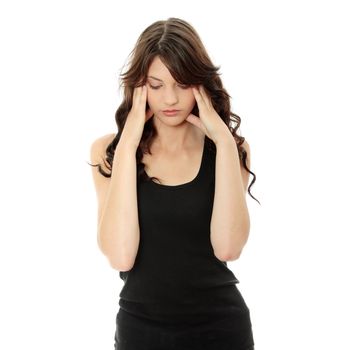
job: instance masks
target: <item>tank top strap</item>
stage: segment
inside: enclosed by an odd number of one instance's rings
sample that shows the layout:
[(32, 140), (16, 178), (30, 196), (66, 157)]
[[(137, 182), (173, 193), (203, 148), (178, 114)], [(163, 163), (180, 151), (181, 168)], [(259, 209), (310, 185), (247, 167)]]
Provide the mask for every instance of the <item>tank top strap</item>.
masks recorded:
[(201, 173), (200, 180), (206, 182), (211, 181), (209, 182), (214, 182), (215, 176), (215, 158), (216, 160), (215, 152), (210, 147), (209, 143), (209, 139), (205, 136), (204, 150), (201, 168)]

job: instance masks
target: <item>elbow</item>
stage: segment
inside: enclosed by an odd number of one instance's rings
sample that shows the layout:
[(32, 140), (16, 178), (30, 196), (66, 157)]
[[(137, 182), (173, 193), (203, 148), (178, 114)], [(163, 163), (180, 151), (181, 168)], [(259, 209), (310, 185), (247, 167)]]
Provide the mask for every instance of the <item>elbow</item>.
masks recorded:
[(231, 261), (238, 260), (240, 257), (244, 247), (248, 240), (249, 234), (250, 229), (249, 220), (243, 225), (237, 226), (233, 229), (230, 229), (228, 233), (226, 230), (223, 234), (223, 230), (219, 231), (211, 231), (212, 239), (212, 244), (214, 249), (214, 253), (217, 258), (222, 261)]
[(125, 264), (115, 263), (109, 259), (110, 266), (114, 269), (118, 271), (124, 272), (132, 270), (133, 264)]
[(240, 257), (243, 249), (240, 250), (233, 253), (235, 254), (232, 254), (227, 256), (227, 261), (231, 261), (238, 260)]
[(120, 254), (119, 256), (114, 254), (115, 255), (106, 255), (110, 265), (112, 268), (118, 271), (128, 271), (132, 269), (135, 262), (135, 259), (124, 257), (120, 258), (121, 256)]
[(108, 261), (110, 266), (114, 269), (118, 271), (127, 271), (131, 270), (134, 264), (135, 260), (136, 259), (127, 258), (125, 257), (121, 258), (122, 254), (121, 253), (111, 252), (108, 251), (101, 246), (100, 241), (99, 243), (99, 247), (104, 256), (106, 257)]
[(139, 240), (139, 234), (133, 243), (130, 238), (126, 242), (120, 241), (116, 242), (116, 240), (105, 240), (100, 238), (104, 236), (99, 232), (98, 237), (98, 245), (100, 250), (107, 259), (109, 263), (112, 268), (118, 271), (128, 271), (132, 269), (134, 265), (138, 250)]
[(120, 255), (113, 254), (115, 255), (107, 255), (108, 260), (111, 267), (116, 270), (119, 271), (128, 271), (132, 269), (134, 265), (135, 261), (134, 257), (127, 256), (123, 256), (123, 254), (118, 254)]
[(241, 255), (242, 249), (240, 250), (236, 250), (219, 254), (215, 254), (217, 258), (221, 261), (233, 261), (239, 259), (240, 255)]
[(239, 259), (241, 255), (248, 238), (248, 234), (243, 234), (245, 235), (241, 235), (241, 237), (237, 242), (237, 239), (234, 243), (225, 245), (225, 247), (221, 247), (221, 249), (216, 250), (215, 254), (218, 259), (222, 261), (234, 261)]

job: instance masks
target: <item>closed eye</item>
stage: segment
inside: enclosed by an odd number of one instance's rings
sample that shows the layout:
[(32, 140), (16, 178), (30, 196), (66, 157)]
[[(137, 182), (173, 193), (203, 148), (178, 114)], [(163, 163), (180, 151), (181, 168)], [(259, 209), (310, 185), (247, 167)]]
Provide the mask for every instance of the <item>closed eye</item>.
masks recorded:
[[(161, 87), (163, 86), (153, 86), (150, 84), (148, 85), (152, 88), (150, 89), (155, 89), (156, 90), (160, 88)], [(187, 85), (179, 85), (182, 89), (186, 89), (190, 87)]]

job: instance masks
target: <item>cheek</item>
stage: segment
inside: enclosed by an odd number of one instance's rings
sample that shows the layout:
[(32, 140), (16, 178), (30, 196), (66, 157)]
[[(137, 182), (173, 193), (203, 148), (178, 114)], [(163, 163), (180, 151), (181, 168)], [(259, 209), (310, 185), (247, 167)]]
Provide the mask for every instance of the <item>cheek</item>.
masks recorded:
[(195, 105), (196, 104), (196, 100), (193, 94), (192, 94), (188, 96), (187, 97), (187, 103), (188, 107), (192, 109)]
[(152, 93), (148, 92), (147, 99), (148, 104), (152, 109), (152, 106), (156, 106), (157, 104), (156, 100), (157, 102), (157, 100), (153, 95)]

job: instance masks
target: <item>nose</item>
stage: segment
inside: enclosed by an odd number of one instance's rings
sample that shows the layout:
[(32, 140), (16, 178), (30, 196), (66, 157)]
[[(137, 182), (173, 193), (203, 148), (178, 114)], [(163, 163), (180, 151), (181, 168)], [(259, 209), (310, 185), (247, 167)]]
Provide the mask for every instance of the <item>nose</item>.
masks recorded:
[(176, 91), (174, 91), (174, 89), (170, 88), (165, 88), (163, 97), (164, 95), (164, 101), (166, 105), (171, 106), (177, 103), (178, 101), (178, 97)]

